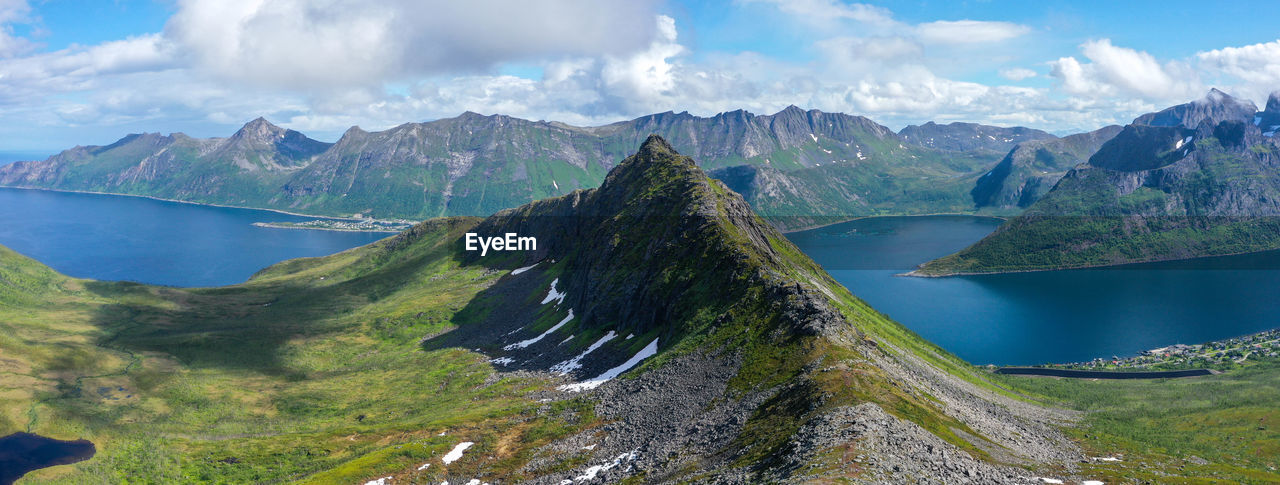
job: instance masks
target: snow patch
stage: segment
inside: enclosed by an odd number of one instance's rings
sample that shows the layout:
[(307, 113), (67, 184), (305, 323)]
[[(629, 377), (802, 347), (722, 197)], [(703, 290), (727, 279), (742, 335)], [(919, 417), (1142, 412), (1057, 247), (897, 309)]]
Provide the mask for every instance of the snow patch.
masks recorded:
[(515, 269), (510, 273), (513, 275), (518, 275), (531, 269), (537, 266), (540, 262), (535, 263), (532, 265)]
[(579, 392), (596, 388), (639, 364), (642, 361), (656, 354), (658, 349), (658, 340), (656, 337), (652, 342), (627, 361), (620, 365), (611, 369), (596, 377), (582, 382), (559, 386), (558, 390), (570, 392)]
[(811, 133), (808, 135), (814, 140), (812, 141), (817, 142), (818, 140), (815, 134)]
[(1064, 484), (1063, 480), (1051, 478), (1041, 477), (1037, 477), (1036, 479), (1043, 483), (1050, 484)]
[(570, 309), (568, 314), (565, 318), (555, 325), (541, 334), (533, 338), (504, 346), (503, 349), (508, 351), (516, 349), (525, 348), (533, 344), (538, 342), (561, 327), (574, 318), (573, 309)]
[(366, 482), (365, 485), (386, 485), (390, 483), (390, 480), (394, 477), (388, 476)]
[(1254, 120), (1255, 127), (1256, 126), (1260, 126), (1261, 121), (1263, 117), (1259, 115), (1255, 115)]
[(515, 360), (510, 357), (501, 357), (499, 358), (490, 359), (490, 363), (506, 366), (512, 364)]
[(628, 336), (623, 340), (629, 340), (633, 338), (634, 338), (634, 334), (628, 334)]
[(1104, 485), (1106, 484), (1102, 481), (1096, 480), (1086, 480), (1082, 482), (1082, 485)]
[(419, 471), (421, 471), (426, 469), (429, 468), (430, 464), (431, 463), (425, 463), (416, 469)]
[(442, 457), (442, 462), (447, 465), (458, 460), (463, 456), (463, 452), (474, 444), (473, 442), (462, 442), (457, 445), (448, 453)]
[(559, 190), (559, 188), (558, 184), (554, 179), (553, 182), (553, 187), (558, 190)]
[(573, 339), (575, 336), (576, 335), (571, 335), (568, 337), (558, 344), (558, 345), (562, 345)]
[(552, 282), (547, 296), (542, 300), (541, 304), (545, 304), (555, 300), (557, 305), (563, 302), (566, 294), (557, 290), (558, 278), (555, 278)]
[(611, 330), (608, 333), (592, 344), (584, 351), (572, 359), (555, 365), (550, 368), (551, 371), (556, 372), (563, 375), (582, 367), (581, 360), (589, 354), (617, 336), (615, 332)]
[(582, 447), (583, 450), (593, 450), (597, 445), (598, 444), (593, 444), (591, 445), (590, 445)]
[(623, 463), (633, 461), (638, 457), (638, 450), (634, 450), (630, 452), (621, 454), (611, 461), (605, 464), (592, 466), (587, 468), (582, 475), (576, 477), (572, 480), (565, 479), (560, 482), (560, 485), (568, 485), (578, 481), (589, 481), (594, 480), (599, 473), (619, 466)]

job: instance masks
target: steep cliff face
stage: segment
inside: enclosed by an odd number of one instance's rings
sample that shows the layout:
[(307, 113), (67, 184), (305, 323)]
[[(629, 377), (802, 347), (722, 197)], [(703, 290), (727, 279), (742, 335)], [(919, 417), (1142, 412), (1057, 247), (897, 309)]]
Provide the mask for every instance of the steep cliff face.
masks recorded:
[(992, 169), (980, 177), (970, 193), (976, 206), (1008, 209), (1029, 207), (1051, 189), (1068, 170), (1086, 161), (1105, 143), (1121, 131), (1122, 127), (1113, 125), (1090, 132), (1071, 135), (1062, 138), (1031, 141), (1018, 144)]
[[(1255, 123), (1255, 113), (1241, 111), (1249, 105), (1215, 90), (1204, 99), (1138, 118), (1155, 124), (1131, 124), (1100, 148), (1087, 163), (1068, 172), (1048, 194), (1020, 216), (1011, 220), (982, 241), (956, 254), (922, 265), (922, 273), (986, 272), (1088, 266), (1248, 252), (1280, 247), (1280, 145), (1274, 136), (1265, 135)], [(1165, 123), (1176, 118), (1196, 121), (1195, 125)]]
[(1280, 128), (1280, 91), (1276, 91), (1270, 95), (1266, 104), (1264, 111), (1257, 114), (1254, 119), (1254, 123), (1262, 132), (1264, 136), (1273, 137)]

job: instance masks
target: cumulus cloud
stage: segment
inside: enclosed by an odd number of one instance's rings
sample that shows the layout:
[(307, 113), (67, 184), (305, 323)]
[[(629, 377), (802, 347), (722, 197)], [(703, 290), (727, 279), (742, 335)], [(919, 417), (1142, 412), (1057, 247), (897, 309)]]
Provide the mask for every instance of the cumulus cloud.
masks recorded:
[(889, 61), (898, 61), (916, 59), (922, 55), (923, 49), (919, 43), (905, 37), (897, 36), (890, 37), (838, 37), (822, 40), (815, 43), (816, 47), (834, 58), (857, 60), (858, 59)]
[(409, 0), (289, 0), (230, 2), (222, 0), (181, 0), (177, 12), (166, 27), (165, 35), (183, 48), (202, 70), (222, 78), (266, 86), (296, 89), (346, 87), (377, 84), (416, 76), (483, 71), (504, 62), (535, 60), (548, 56), (622, 55), (647, 46), (655, 34), (653, 23), (656, 5), (647, 0), (531, 2), (520, 0), (427, 1)]
[(0, 58), (8, 57), (27, 52), (35, 45), (27, 39), (13, 35), (13, 25), (26, 22), (30, 20), (31, 9), (26, 0), (0, 0)]
[(1247, 82), (1268, 86), (1272, 89), (1280, 88), (1280, 40), (1256, 44), (1240, 47), (1230, 47), (1202, 52), (1196, 56), (1204, 67), (1227, 74)]
[(990, 21), (960, 20), (956, 21), (938, 21), (920, 24), (915, 28), (921, 40), (926, 42), (940, 44), (971, 44), (1001, 42), (1024, 35), (1032, 31), (1029, 27), (1008, 22)]
[[(893, 127), (929, 120), (1027, 125), (1062, 132), (1090, 130), (1204, 94), (1201, 80), (1227, 77), (1258, 85), (1278, 83), (1280, 42), (1207, 51), (1188, 59), (1165, 60), (1103, 39), (1080, 44), (1078, 54), (1051, 61), (1017, 58), (1017, 47), (1037, 30), (1013, 23), (964, 20), (913, 24), (897, 20), (886, 8), (828, 0), (736, 0), (798, 21), (784, 35), (801, 39), (803, 55), (793, 59), (748, 51), (693, 51), (686, 28), (647, 2), (572, 2), (531, 6), (510, 0), (423, 5), (405, 0), (358, 2), (351, 0), (259, 0), (251, 2), (179, 1), (177, 13), (162, 32), (50, 52), (25, 51), (5, 58), (0, 48), (0, 117), (34, 126), (103, 126), (117, 136), (126, 125), (152, 131), (216, 125), (211, 135), (260, 115), (315, 136), (332, 139), (353, 124), (374, 131), (407, 122), (454, 116), (466, 110), (593, 126), (669, 109), (704, 115), (737, 109), (769, 114), (790, 105), (863, 115)], [(1011, 81), (1029, 80), (1044, 72), (1057, 83), (1012, 86), (965, 81), (995, 73)], [(4, 6), (26, 3), (0, 0), (0, 26), (25, 17), (5, 13)], [(502, 75), (513, 62), (535, 74)]]
[(849, 20), (868, 25), (886, 27), (895, 27), (901, 23), (893, 19), (892, 12), (885, 8), (881, 7), (858, 3), (848, 4), (834, 0), (737, 0), (742, 3), (755, 3), (772, 5), (782, 12), (799, 18), (813, 24), (823, 26), (832, 26), (841, 21)]
[(1156, 100), (1177, 100), (1196, 96), (1204, 89), (1197, 74), (1185, 63), (1172, 61), (1161, 64), (1150, 53), (1113, 45), (1109, 39), (1087, 41), (1080, 46), (1082, 54), (1090, 62), (1082, 63), (1074, 57), (1064, 57), (1050, 63), (1051, 75), (1060, 81), (1063, 89), (1070, 94), (1080, 95), (1107, 96), (1121, 94)]
[(1008, 68), (999, 70), (999, 75), (1004, 78), (1013, 81), (1020, 81), (1037, 76), (1037, 72), (1033, 70), (1024, 68)]

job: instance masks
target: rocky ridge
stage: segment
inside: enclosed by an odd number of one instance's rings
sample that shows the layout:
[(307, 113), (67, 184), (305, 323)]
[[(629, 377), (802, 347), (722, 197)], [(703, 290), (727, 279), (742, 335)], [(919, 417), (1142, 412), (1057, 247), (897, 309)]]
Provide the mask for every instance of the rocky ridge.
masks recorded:
[[(604, 423), (538, 449), (525, 471), (534, 474), (587, 451), (588, 460), (564, 472), (540, 474), (531, 483), (612, 483), (629, 477), (650, 484), (682, 480), (717, 483), (806, 482), (841, 478), (869, 484), (902, 479), (956, 483), (1000, 483), (1028, 474), (1021, 466), (1067, 468), (1082, 456), (1056, 428), (1072, 416), (1011, 400), (960, 376), (975, 372), (963, 363), (947, 370), (916, 356), (915, 340), (896, 342), (879, 334), (878, 325), (894, 325), (847, 293), (750, 210), (749, 205), (660, 138), (651, 136), (637, 153), (614, 168), (600, 187), (500, 212), (476, 225), (476, 233), (529, 233), (548, 243), (506, 264), (522, 270), (498, 281), (476, 300), (508, 302), (424, 343), (428, 349), (446, 346), (479, 349), (508, 372), (545, 372), (563, 379), (565, 390), (631, 360), (653, 341), (658, 351), (623, 376), (583, 389)], [(964, 432), (949, 440), (937, 436), (933, 419)], [(917, 410), (931, 421), (918, 423), (896, 412), (902, 405)], [(549, 394), (542, 398), (554, 400), (573, 396)]]

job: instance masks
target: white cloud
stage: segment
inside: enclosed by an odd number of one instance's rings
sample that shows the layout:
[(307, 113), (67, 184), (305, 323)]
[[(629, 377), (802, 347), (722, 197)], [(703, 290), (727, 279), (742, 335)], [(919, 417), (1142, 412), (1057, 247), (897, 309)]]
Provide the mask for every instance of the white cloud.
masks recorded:
[(990, 21), (959, 20), (957, 21), (938, 21), (920, 24), (916, 26), (916, 30), (921, 40), (928, 43), (945, 44), (971, 44), (1001, 42), (1021, 36), (1032, 31), (1029, 27), (1008, 22)]
[[(466, 110), (592, 126), (671, 109), (705, 115), (737, 109), (769, 114), (789, 105), (862, 115), (892, 127), (929, 120), (1026, 125), (1061, 132), (1090, 130), (1204, 94), (1202, 79), (1229, 78), (1251, 86), (1280, 87), (1280, 42), (1205, 51), (1192, 58), (1168, 60), (1103, 40), (1081, 44), (1078, 54), (1042, 64), (1018, 51), (1031, 27), (1001, 22), (943, 21), (914, 25), (896, 20), (886, 8), (827, 0), (737, 0), (788, 19), (765, 19), (800, 44), (800, 59), (746, 51), (693, 51), (686, 28), (648, 3), (561, 3), (531, 6), (509, 0), (484, 0), (482, 5), (445, 3), (422, 7), (407, 0), (385, 0), (357, 5), (354, 0), (260, 0), (244, 3), (180, 0), (177, 13), (164, 32), (50, 52), (23, 51), (5, 58), (0, 47), (0, 118), (30, 126), (99, 128), (116, 136), (129, 130), (168, 131), (204, 126), (202, 136), (227, 134), (227, 127), (261, 116), (330, 141), (352, 124), (376, 131), (406, 122), (454, 116)], [(1035, 78), (1040, 70), (1057, 83), (1010, 86), (965, 81), (995, 73), (1014, 82)], [(6, 14), (5, 6), (26, 3), (0, 0), (0, 28), (31, 13)], [(542, 75), (500, 75), (513, 63)], [(491, 9), (506, 12), (502, 19), (480, 14)], [(97, 141), (72, 138), (70, 144)]]
[(624, 98), (628, 103), (637, 107), (644, 106), (652, 106), (653, 102), (669, 95), (676, 84), (676, 66), (667, 60), (684, 52), (684, 47), (677, 43), (677, 33), (674, 19), (664, 15), (659, 15), (656, 22), (658, 35), (646, 50), (629, 56), (619, 58), (608, 55), (600, 78), (610, 91)]
[(893, 27), (901, 24), (893, 19), (892, 12), (885, 8), (881, 7), (858, 3), (848, 4), (833, 0), (737, 0), (742, 3), (755, 3), (768, 4), (777, 8), (782, 12), (802, 19), (814, 25), (830, 26), (840, 21), (849, 20), (870, 25), (886, 27)]
[(830, 56), (838, 58), (854, 60), (854, 59), (888, 61), (901, 61), (917, 59), (923, 54), (923, 47), (918, 43), (905, 37), (894, 36), (892, 37), (838, 37), (819, 41), (814, 44), (818, 49), (824, 51)]
[(1197, 53), (1196, 57), (1204, 68), (1224, 73), (1249, 83), (1255, 84), (1265, 92), (1280, 88), (1280, 40), (1250, 45), (1239, 47), (1230, 47)]
[(26, 0), (0, 0), (0, 58), (10, 57), (27, 52), (33, 48), (34, 44), (27, 39), (15, 36), (12, 29), (13, 24), (24, 23), (30, 21), (31, 9)]
[(1020, 81), (1037, 76), (1037, 72), (1033, 70), (1024, 68), (1009, 68), (998, 71), (1000, 76), (1012, 81)]
[(1173, 61), (1162, 64), (1149, 53), (1112, 45), (1108, 38), (1086, 42), (1080, 46), (1082, 53), (1090, 62), (1085, 64), (1072, 57), (1064, 57), (1050, 63), (1052, 76), (1060, 81), (1064, 90), (1070, 94), (1099, 96), (1128, 95), (1154, 100), (1181, 100), (1198, 96), (1204, 89), (1196, 72), (1187, 64)]
[(623, 55), (645, 47), (653, 37), (654, 2), (645, 0), (530, 2), (522, 0), (421, 1), (413, 0), (261, 0), (249, 2), (229, 2), (222, 0), (181, 0), (177, 12), (166, 27), (166, 35), (190, 54), (196, 65), (221, 78), (270, 87), (297, 89), (323, 89), (374, 85), (418, 76), (483, 71), (503, 62), (537, 60), (550, 56)]

